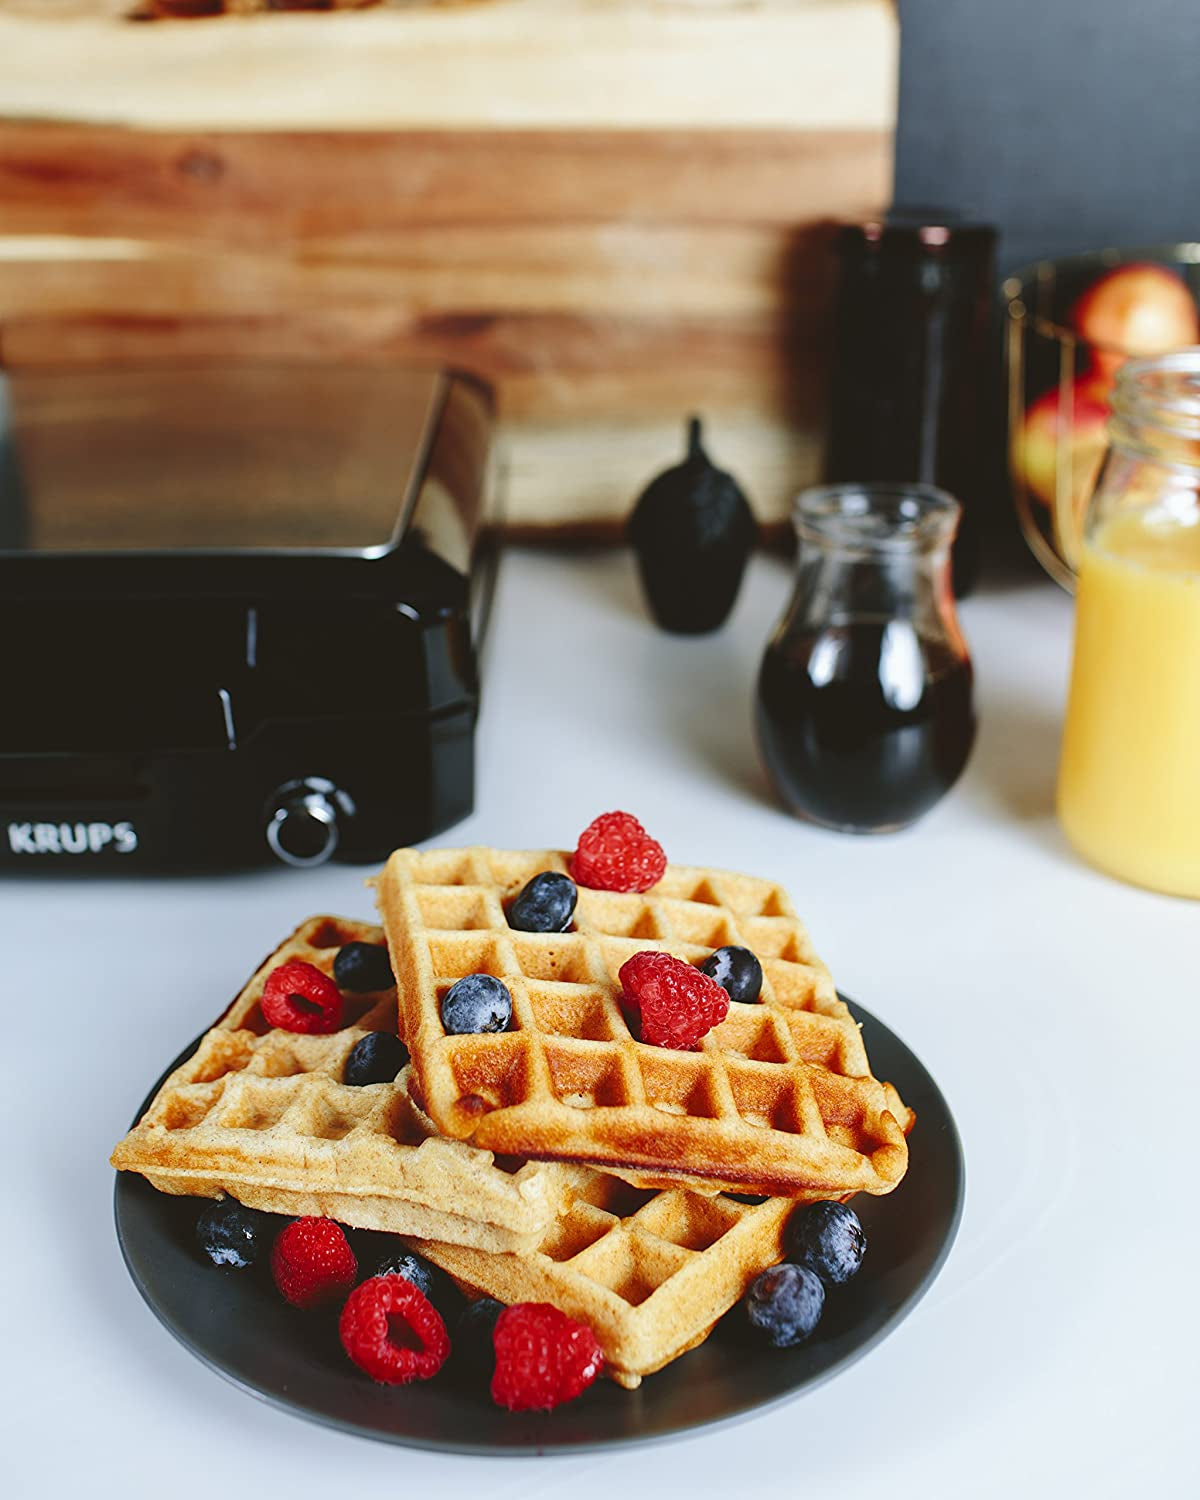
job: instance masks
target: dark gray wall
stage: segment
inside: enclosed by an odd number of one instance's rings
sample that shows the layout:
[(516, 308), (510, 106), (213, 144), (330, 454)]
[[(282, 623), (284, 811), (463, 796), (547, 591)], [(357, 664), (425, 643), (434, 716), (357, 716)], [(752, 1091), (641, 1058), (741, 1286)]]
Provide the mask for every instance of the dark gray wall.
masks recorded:
[(1200, 0), (900, 0), (902, 48), (896, 187), (897, 203), (939, 205), (999, 225), (1003, 235), (998, 260), (1001, 272), (1041, 255), (1179, 239), (1200, 239)]

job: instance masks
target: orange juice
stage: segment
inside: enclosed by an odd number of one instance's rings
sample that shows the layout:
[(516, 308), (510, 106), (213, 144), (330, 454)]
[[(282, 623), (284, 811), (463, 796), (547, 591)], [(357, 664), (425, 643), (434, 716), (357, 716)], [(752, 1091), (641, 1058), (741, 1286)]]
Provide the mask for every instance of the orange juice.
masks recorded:
[(1173, 894), (1200, 897), (1200, 517), (1190, 523), (1128, 510), (1103, 522), (1081, 548), (1077, 593), (1074, 654), (1058, 784), (1058, 814), (1066, 833), (1083, 856), (1106, 871), (1137, 884)]

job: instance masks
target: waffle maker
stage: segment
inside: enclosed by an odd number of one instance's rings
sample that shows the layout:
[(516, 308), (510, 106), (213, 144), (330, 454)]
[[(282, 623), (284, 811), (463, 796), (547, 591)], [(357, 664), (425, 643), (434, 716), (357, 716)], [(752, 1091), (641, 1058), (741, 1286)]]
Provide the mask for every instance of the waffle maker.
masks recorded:
[(471, 812), (479, 648), (491, 570), (483, 545), (494, 409), (487, 388), (459, 374), (382, 366), (288, 366), (40, 370), (0, 375), (0, 623), (4, 684), (0, 732), (0, 869), (11, 871), (217, 871), (279, 861), (292, 866), (372, 861), (443, 830)]

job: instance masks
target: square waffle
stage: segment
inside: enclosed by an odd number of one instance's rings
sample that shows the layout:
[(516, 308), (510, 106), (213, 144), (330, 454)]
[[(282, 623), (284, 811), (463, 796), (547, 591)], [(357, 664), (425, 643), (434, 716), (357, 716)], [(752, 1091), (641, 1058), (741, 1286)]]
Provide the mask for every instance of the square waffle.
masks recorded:
[[(398, 985), (401, 1029), (411, 1050), (421, 1101), (440, 1131), (498, 1152), (540, 1159), (581, 1161), (647, 1185), (793, 1196), (891, 1191), (907, 1168), (904, 1109), (871, 1074), (861, 1035), (782, 888), (768, 881), (702, 868), (669, 866), (657, 885), (641, 896), (580, 888), (573, 927), (562, 934), (526, 933), (508, 928), (504, 906), (540, 870), (570, 871), (563, 852), (469, 849), (394, 852), (378, 881), (378, 898)], [(758, 955), (765, 974), (760, 1004), (731, 1003), (727, 1017), (692, 1053), (649, 1046), (634, 1039), (621, 1010), (618, 969), (635, 952), (657, 948), (694, 964), (728, 943), (746, 946)], [(440, 1020), (440, 999), (455, 981), (472, 972), (490, 973), (504, 981), (513, 998), (513, 1024), (502, 1034), (446, 1035)]]
[(414, 1249), (450, 1274), (463, 1288), (497, 1298), (507, 1305), (524, 1301), (546, 1301), (592, 1328), (606, 1357), (605, 1373), (628, 1388), (699, 1343), (741, 1296), (755, 1275), (784, 1258), (783, 1234), (797, 1201), (777, 1198), (755, 1203), (740, 1202), (723, 1195), (704, 1196), (682, 1189), (643, 1192), (611, 1176), (596, 1174), (531, 1254), (491, 1254), (477, 1249), (443, 1243), (413, 1242)]
[(189, 1059), (170, 1074), (137, 1124), (112, 1152), (113, 1166), (139, 1172), (162, 1192), (213, 1197), (228, 1193), (247, 1206), (279, 1214), (327, 1216), (356, 1227), (468, 1243), (491, 1250), (521, 1250), (536, 1246), (561, 1210), (574, 1184), (593, 1175), (564, 1165), (502, 1162), (463, 1141), (442, 1141), (410, 1095), (406, 1067), (396, 1082), (352, 1087), (341, 1082), (345, 1061), (355, 1043), (370, 1031), (396, 1031), (396, 991), (345, 995), (344, 1027), (329, 1035), (309, 1035), (271, 1028), (262, 1015), (260, 1001), (267, 975), (284, 961), (303, 960), (330, 974), (338, 948), (351, 941), (383, 943), (379, 927), (321, 915), (304, 923), (264, 962)]

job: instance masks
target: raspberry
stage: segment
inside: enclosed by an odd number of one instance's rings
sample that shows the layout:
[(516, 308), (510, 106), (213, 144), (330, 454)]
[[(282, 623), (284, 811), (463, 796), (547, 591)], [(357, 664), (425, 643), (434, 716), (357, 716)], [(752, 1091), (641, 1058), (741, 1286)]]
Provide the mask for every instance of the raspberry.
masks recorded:
[(572, 862), (572, 873), (579, 884), (596, 889), (626, 892), (643, 892), (655, 885), (665, 872), (667, 861), (662, 846), (649, 836), (638, 820), (628, 813), (617, 811), (600, 815), (581, 833)]
[(351, 1292), (339, 1317), (339, 1332), (342, 1344), (351, 1361), (378, 1383), (392, 1386), (430, 1378), (437, 1374), (450, 1353), (450, 1342), (442, 1317), (419, 1288), (405, 1276), (387, 1273), (365, 1281)]
[(645, 1043), (677, 1050), (696, 1050), (701, 1039), (727, 1016), (730, 1001), (728, 993), (707, 974), (683, 961), (656, 950), (636, 953), (618, 971), (628, 1006), (640, 1016), (640, 1039)]
[(303, 1217), (292, 1222), (276, 1237), (271, 1254), (271, 1268), (276, 1285), (286, 1300), (299, 1307), (308, 1308), (333, 1298), (353, 1286), (357, 1273), (357, 1261), (341, 1226), (328, 1218)]
[(492, 1335), (497, 1362), (490, 1389), (494, 1402), (512, 1411), (549, 1410), (580, 1395), (595, 1380), (603, 1365), (603, 1354), (592, 1330), (546, 1303), (519, 1303), (501, 1312)]
[(301, 961), (288, 961), (271, 972), (264, 986), (261, 1002), (262, 1014), (270, 1025), (295, 1032), (325, 1034), (335, 1031), (341, 1026), (343, 1015), (343, 998), (336, 984), (312, 964)]

